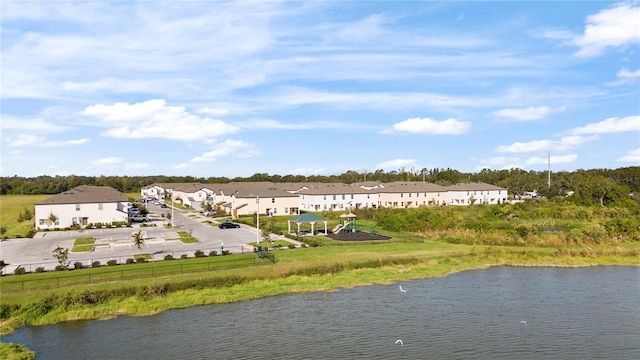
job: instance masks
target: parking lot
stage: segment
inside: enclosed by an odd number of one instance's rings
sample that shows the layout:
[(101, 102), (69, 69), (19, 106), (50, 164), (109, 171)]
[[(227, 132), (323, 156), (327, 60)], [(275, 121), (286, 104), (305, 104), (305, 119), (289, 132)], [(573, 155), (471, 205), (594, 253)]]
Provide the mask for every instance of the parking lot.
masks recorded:
[[(165, 214), (172, 211), (172, 209), (162, 208), (158, 205), (148, 204), (150, 222), (145, 223), (149, 226), (143, 226), (139, 223), (133, 223), (132, 227), (121, 228), (39, 232), (33, 238), (9, 239), (0, 242), (0, 259), (9, 265), (3, 269), (3, 274), (12, 274), (19, 265), (32, 272), (38, 267), (43, 267), (47, 270), (53, 270), (58, 263), (52, 251), (58, 246), (69, 249), (69, 256), (68, 260), (72, 267), (75, 262), (80, 262), (89, 267), (93, 261), (99, 261), (104, 266), (108, 260), (116, 260), (121, 263), (142, 253), (151, 255), (153, 260), (161, 260), (170, 253), (175, 259), (184, 254), (192, 258), (195, 251), (200, 250), (207, 254), (214, 250), (219, 254), (223, 248), (233, 254), (253, 252), (254, 247), (246, 244), (257, 241), (256, 229), (245, 225), (238, 228), (221, 229), (214, 225), (201, 223), (206, 219), (213, 220), (196, 212), (173, 211), (173, 228), (167, 228), (163, 225), (171, 222)], [(75, 239), (89, 236), (95, 239), (95, 250), (88, 252), (71, 252)], [(187, 231), (200, 242), (187, 245), (178, 240), (178, 231)], [(143, 234), (144, 242), (140, 251), (133, 243), (133, 234), (141, 230)], [(164, 212), (166, 217), (160, 216)]]

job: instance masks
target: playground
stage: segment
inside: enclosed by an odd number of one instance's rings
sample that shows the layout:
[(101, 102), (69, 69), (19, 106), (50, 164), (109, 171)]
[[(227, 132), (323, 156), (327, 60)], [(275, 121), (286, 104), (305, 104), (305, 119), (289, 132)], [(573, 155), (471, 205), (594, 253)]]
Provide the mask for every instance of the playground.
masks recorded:
[(356, 223), (356, 215), (352, 213), (340, 215), (340, 223), (326, 236), (334, 240), (352, 241), (365, 240), (369, 241), (372, 240), (387, 240), (391, 237), (377, 234), (373, 225), (367, 226), (362, 226)]

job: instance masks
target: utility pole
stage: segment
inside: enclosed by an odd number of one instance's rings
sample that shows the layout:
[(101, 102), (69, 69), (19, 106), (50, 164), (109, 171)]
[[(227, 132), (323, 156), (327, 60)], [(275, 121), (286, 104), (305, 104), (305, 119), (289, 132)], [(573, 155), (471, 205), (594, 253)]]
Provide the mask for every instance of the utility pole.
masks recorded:
[(259, 196), (256, 196), (256, 204), (257, 208), (256, 213), (256, 241), (258, 245), (260, 242), (260, 237), (259, 218), (259, 212), (260, 214), (259, 205)]

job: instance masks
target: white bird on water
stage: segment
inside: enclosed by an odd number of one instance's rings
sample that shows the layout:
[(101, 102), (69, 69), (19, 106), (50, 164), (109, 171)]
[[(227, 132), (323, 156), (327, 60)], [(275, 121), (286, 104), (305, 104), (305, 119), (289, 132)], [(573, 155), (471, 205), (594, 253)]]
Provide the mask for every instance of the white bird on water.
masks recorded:
[(402, 346), (403, 346), (403, 341), (401, 339), (398, 339), (398, 341), (397, 339), (395, 343), (396, 345), (399, 344)]
[(406, 292), (406, 290), (401, 287), (403, 286), (399, 285), (400, 292)]
[(527, 325), (526, 321), (522, 320), (521, 322), (520, 320), (520, 324), (523, 324), (524, 326), (528, 326)]

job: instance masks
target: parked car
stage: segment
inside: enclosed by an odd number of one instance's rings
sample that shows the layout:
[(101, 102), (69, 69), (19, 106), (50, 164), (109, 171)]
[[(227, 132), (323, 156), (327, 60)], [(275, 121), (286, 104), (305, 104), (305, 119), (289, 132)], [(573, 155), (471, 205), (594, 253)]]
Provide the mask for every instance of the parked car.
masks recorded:
[(212, 216), (216, 214), (216, 211), (214, 210), (210, 210), (212, 211), (205, 211), (203, 214), (206, 216)]
[(150, 221), (150, 219), (146, 216), (139, 214), (134, 214), (129, 217), (130, 221), (135, 222), (143, 222)]
[(159, 207), (163, 208), (167, 208), (167, 205), (164, 203), (163, 203), (159, 205), (161, 206)]
[(240, 225), (235, 223), (229, 222), (222, 222), (224, 223), (220, 223), (218, 227), (221, 229), (234, 228), (240, 228)]

